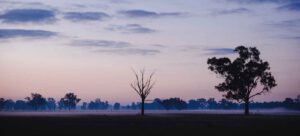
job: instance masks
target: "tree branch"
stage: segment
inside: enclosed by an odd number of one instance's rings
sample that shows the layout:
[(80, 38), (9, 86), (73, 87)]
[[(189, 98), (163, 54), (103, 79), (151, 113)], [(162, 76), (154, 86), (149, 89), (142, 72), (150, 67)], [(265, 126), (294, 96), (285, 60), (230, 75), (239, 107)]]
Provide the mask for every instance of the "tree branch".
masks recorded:
[(260, 95), (265, 91), (263, 90), (250, 96), (249, 99), (255, 96)]

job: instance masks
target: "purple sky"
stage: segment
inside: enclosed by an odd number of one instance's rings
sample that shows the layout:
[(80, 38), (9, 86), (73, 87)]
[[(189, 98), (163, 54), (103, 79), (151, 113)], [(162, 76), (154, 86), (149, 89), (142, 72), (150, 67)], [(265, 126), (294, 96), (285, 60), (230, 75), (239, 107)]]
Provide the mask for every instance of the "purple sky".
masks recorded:
[(156, 71), (155, 78), (157, 82), (148, 99), (160, 98), (179, 97), (185, 99), (206, 98), (213, 97), (220, 99), (222, 95), (213, 87), (223, 80), (207, 69), (206, 59), (213, 56), (233, 58), (237, 56), (230, 51), (235, 47), (241, 45), (257, 47), (261, 52), (261, 57), (270, 63), (272, 73), (277, 81), (278, 85), (272, 92), (263, 96), (258, 96), (253, 100), (264, 101), (282, 100), (287, 97), (295, 97), (300, 94), (300, 60), (299, 56), (300, 46), (300, 3), (295, 0), (167, 0), (78, 0), (74, 1), (68, 0), (18, 0), (14, 1), (0, 0), (0, 97), (15, 99), (21, 99), (33, 92), (41, 93), (45, 97), (53, 97), (58, 99), (68, 92), (74, 92), (85, 101), (93, 100), (97, 98), (114, 102), (128, 103), (132, 101), (138, 101), (139, 97), (128, 85), (135, 79), (131, 69), (140, 69), (145, 68), (150, 72)]

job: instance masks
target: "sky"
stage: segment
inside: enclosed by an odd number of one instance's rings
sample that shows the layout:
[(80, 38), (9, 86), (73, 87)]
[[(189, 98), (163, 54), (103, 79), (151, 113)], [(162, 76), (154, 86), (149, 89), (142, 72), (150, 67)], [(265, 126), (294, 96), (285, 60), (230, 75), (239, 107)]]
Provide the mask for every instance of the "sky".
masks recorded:
[(290, 97), (294, 98), (300, 94), (300, 60), (299, 56), (300, 46), (300, 0), (294, 0), (145, 0), (12, 0), (0, 0), (0, 97), (15, 99), (23, 99), (31, 93), (39, 93), (46, 97), (53, 97), (57, 99), (63, 97), (65, 93), (73, 92), (84, 101), (89, 101), (97, 98), (114, 102), (128, 103), (140, 100), (129, 84), (134, 81), (134, 75), (132, 71), (145, 68), (148, 73), (155, 72), (155, 79), (156, 83), (148, 99), (161, 98), (179, 97), (185, 100), (191, 99), (215, 97), (218, 101), (223, 95), (213, 87), (223, 80), (208, 69), (207, 59), (213, 57), (228, 57), (233, 59), (238, 55), (231, 50), (240, 45), (256, 47), (260, 50), (262, 59), (270, 63), (272, 73), (278, 84), (271, 92), (254, 98), (255, 101), (275, 101)]

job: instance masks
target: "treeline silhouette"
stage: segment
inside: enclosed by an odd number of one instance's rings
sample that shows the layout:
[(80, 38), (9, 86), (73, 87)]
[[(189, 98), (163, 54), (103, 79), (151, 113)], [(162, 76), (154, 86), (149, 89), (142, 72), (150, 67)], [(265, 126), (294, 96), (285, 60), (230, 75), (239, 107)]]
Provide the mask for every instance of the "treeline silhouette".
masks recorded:
[[(0, 98), (0, 110), (3, 111), (50, 111), (73, 110), (121, 110), (119, 109), (128, 110), (140, 110), (142, 106), (140, 102), (133, 102), (130, 104), (121, 106), (121, 104), (117, 102), (118, 103), (111, 104), (107, 101), (101, 101), (99, 98), (89, 102), (84, 102), (80, 105), (78, 105), (81, 99), (77, 97), (74, 93), (68, 93), (62, 98), (58, 101), (51, 97), (47, 98), (47, 99), (40, 94), (36, 93), (32, 93), (31, 96), (27, 97), (23, 100), (18, 100), (14, 101), (9, 99)], [(224, 99), (217, 101), (213, 98), (205, 99), (206, 98), (193, 99), (186, 101), (179, 98), (175, 98), (163, 99), (156, 98), (151, 102), (145, 103), (144, 108), (150, 110), (190, 110), (213, 109), (229, 109), (227, 110), (236, 109), (243, 109), (245, 105)], [(300, 110), (300, 94), (295, 98), (287, 98), (283, 101), (263, 102), (254, 102), (250, 104), (250, 108), (257, 109), (264, 109), (283, 108), (293, 110)]]

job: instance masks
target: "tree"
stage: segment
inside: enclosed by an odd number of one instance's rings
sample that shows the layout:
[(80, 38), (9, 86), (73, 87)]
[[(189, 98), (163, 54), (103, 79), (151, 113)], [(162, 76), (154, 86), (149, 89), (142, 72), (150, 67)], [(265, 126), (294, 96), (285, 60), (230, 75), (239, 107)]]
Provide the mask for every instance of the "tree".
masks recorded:
[(65, 102), (64, 98), (61, 98), (60, 101), (57, 102), (59, 110), (66, 109)]
[(202, 109), (208, 108), (207, 107), (207, 103), (206, 99), (202, 98), (201, 98), (197, 100), (199, 104), (199, 108)]
[(300, 95), (298, 95), (295, 100), (295, 102), (300, 103)]
[(15, 102), (13, 100), (9, 99), (7, 99), (6, 101), (5, 99), (4, 105), (4, 109), (7, 110), (14, 110), (14, 108)]
[(73, 93), (68, 93), (60, 100), (62, 101), (64, 106), (68, 108), (69, 110), (74, 109), (76, 108), (76, 104), (82, 99), (80, 99), (76, 97), (78, 96)]
[(284, 106), (285, 107), (289, 109), (295, 108), (294, 107), (294, 100), (291, 98), (284, 98), (286, 99), (282, 102)]
[(114, 104), (113, 109), (115, 110), (119, 110), (121, 105), (120, 106), (120, 102), (119, 104), (118, 102)]
[(24, 98), (27, 100), (28, 105), (32, 106), (34, 110), (36, 110), (40, 109), (47, 104), (47, 102), (45, 98), (40, 94), (36, 93), (31, 93), (31, 96), (29, 97)]
[(22, 100), (18, 100), (15, 102), (14, 109), (15, 110), (24, 110), (28, 109), (28, 103), (27, 105), (26, 101)]
[[(259, 50), (255, 47), (249, 47), (249, 48), (242, 46), (237, 46), (234, 51), (238, 53), (239, 57), (232, 61), (228, 58), (224, 57), (225, 58), (220, 58), (212, 57), (214, 58), (209, 58), (207, 62), (209, 66), (209, 70), (210, 70), (224, 78), (226, 80), (214, 87), (221, 92), (225, 92), (224, 97), (231, 100), (236, 100), (239, 102), (244, 102), (245, 106), (245, 114), (248, 115), (249, 113), (249, 104), (251, 99), (256, 96), (269, 92), (271, 88), (275, 87), (277, 85), (273, 76), (270, 71), (270, 67), (268, 62), (261, 59)], [(261, 89), (254, 89), (260, 84)]]
[(48, 110), (52, 110), (55, 111), (56, 107), (56, 103), (55, 99), (50, 97), (51, 98), (48, 98), (47, 104)]
[(0, 98), (0, 110), (4, 109), (5, 101), (5, 99), (4, 98)]
[(207, 101), (207, 108), (210, 109), (216, 109), (218, 104), (215, 100), (215, 98), (209, 98)]
[(81, 110), (86, 110), (87, 108), (87, 102), (83, 102), (82, 107), (81, 105)]
[(137, 108), (136, 109), (136, 105), (133, 101), (131, 105), (132, 106), (130, 106), (132, 110), (136, 110)]
[(145, 77), (145, 69), (141, 70), (140, 69), (139, 75), (137, 72), (133, 71), (135, 75), (135, 79), (136, 78), (134, 82), (130, 84), (131, 86), (134, 90), (140, 96), (141, 100), (141, 114), (143, 117), (144, 113), (145, 100), (150, 93), (155, 83), (152, 79), (154, 74), (155, 73), (151, 73), (149, 77)]
[(172, 108), (179, 110), (186, 109), (187, 107), (187, 103), (183, 100), (179, 98), (170, 98), (168, 99), (162, 100), (161, 103), (165, 108), (167, 110), (174, 109)]
[(87, 108), (91, 110), (97, 110), (102, 109), (100, 110), (108, 109), (109, 105), (107, 101), (103, 101), (103, 103), (98, 97), (95, 101), (91, 101), (88, 105), (87, 103)]

